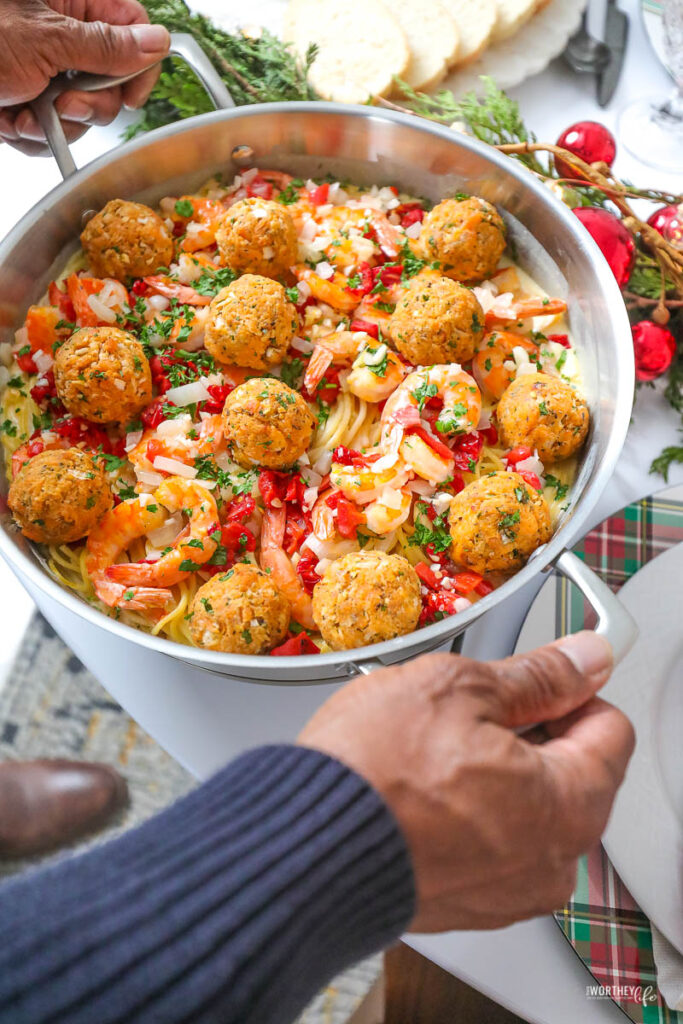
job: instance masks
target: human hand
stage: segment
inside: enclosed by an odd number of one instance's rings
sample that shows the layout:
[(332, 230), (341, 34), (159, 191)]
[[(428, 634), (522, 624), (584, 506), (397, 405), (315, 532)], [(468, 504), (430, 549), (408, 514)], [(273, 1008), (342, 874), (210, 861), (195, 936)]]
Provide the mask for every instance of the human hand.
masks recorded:
[[(599, 840), (634, 745), (633, 729), (621, 711), (594, 696), (609, 678), (613, 660), (608, 642), (596, 634), (584, 631), (527, 654), (487, 664), (448, 654), (427, 655), (400, 666), (382, 669), (348, 684), (323, 705), (304, 728), (297, 741), (331, 755), (361, 774), (379, 793), (396, 816), (411, 853), (418, 895), (412, 931), (495, 928), (556, 909), (566, 901), (574, 886), (578, 856)], [(549, 740), (540, 745), (515, 734), (514, 729), (543, 721)]]
[(39, 95), (55, 74), (70, 69), (107, 75), (121, 75), (139, 70), (143, 73), (122, 86), (91, 93), (71, 90), (58, 97), (55, 104), (69, 142), (76, 140), (92, 125), (107, 125), (114, 119), (123, 104), (135, 109), (144, 103), (158, 76), (158, 62), (168, 51), (170, 39), (167, 30), (159, 25), (149, 25), (145, 8), (135, 0), (0, 0), (0, 139), (30, 155), (46, 153), (45, 137), (32, 112), (25, 104)]

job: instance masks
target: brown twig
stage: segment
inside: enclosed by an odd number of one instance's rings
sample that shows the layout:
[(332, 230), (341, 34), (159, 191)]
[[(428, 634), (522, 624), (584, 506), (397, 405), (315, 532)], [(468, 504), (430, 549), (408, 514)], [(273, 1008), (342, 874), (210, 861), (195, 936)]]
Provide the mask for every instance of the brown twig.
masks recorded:
[(206, 39), (202, 39), (202, 44), (205, 50), (210, 51), (210, 55), (214, 63), (217, 64), (224, 74), (234, 77), (244, 90), (257, 99), (261, 98), (259, 91), (231, 64), (227, 61), (218, 50), (209, 43)]

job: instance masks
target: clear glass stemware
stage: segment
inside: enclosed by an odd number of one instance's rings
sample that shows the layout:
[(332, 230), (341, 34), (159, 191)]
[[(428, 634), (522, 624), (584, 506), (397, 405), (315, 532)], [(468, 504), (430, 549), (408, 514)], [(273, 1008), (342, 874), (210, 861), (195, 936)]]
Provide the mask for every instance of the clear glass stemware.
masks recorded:
[(661, 0), (664, 45), (667, 63), (675, 82), (674, 91), (666, 98), (649, 98), (636, 101), (623, 110), (619, 120), (619, 137), (624, 146), (639, 160), (649, 165), (683, 174), (683, 0)]

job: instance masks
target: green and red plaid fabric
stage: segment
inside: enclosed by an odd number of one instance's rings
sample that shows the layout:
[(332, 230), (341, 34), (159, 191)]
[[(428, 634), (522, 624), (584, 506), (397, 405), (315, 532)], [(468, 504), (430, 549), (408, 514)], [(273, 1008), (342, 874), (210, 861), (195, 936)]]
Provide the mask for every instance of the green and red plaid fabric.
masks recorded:
[[(576, 890), (569, 902), (555, 917), (569, 942), (595, 978), (596, 989), (587, 988), (587, 997), (604, 998), (612, 997), (634, 1024), (683, 1024), (683, 1013), (669, 1010), (657, 989), (650, 923), (623, 884), (602, 847), (598, 846), (580, 861)], [(575, 553), (596, 571), (615, 591), (644, 564), (672, 546), (683, 541), (683, 489), (675, 488), (631, 505), (601, 523), (575, 547)], [(595, 616), (576, 588), (565, 579), (557, 579), (555, 618), (557, 637), (594, 624)]]

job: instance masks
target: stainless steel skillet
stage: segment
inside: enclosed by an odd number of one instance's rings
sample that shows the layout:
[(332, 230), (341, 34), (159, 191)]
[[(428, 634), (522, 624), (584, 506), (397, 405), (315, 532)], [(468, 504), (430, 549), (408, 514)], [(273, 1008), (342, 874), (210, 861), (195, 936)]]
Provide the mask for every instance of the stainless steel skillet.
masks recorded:
[[(113, 83), (91, 75), (54, 83), (35, 105), (66, 178), (27, 214), (0, 245), (0, 340), (11, 340), (27, 309), (76, 247), (83, 216), (116, 196), (154, 203), (164, 195), (194, 189), (216, 171), (230, 176), (247, 161), (310, 177), (328, 173), (366, 185), (388, 183), (436, 201), (463, 189), (486, 197), (503, 211), (518, 261), (549, 293), (568, 297), (571, 323), (592, 414), (592, 426), (568, 509), (550, 543), (535, 553), (525, 568), (503, 586), (461, 614), (389, 642), (358, 650), (295, 658), (276, 658), (224, 654), (187, 647), (119, 624), (58, 585), (45, 570), (35, 549), (14, 529), (3, 500), (0, 515), (0, 551), (21, 579), (30, 582), (83, 618), (136, 644), (215, 672), (249, 679), (290, 685), (339, 678), (416, 656), (456, 636), (496, 605), (509, 600), (536, 574), (557, 570), (573, 579), (599, 614), (598, 630), (608, 635), (619, 658), (636, 637), (634, 623), (609, 590), (568, 549), (586, 529), (600, 494), (607, 486), (624, 443), (632, 405), (634, 374), (631, 334), (621, 295), (606, 261), (575, 217), (539, 180), (515, 162), (476, 141), (446, 128), (394, 112), (322, 102), (268, 104), (234, 108), (226, 88), (190, 36), (175, 36), (172, 48), (189, 62), (221, 109), (158, 129), (76, 170), (52, 107), (52, 98), (66, 86), (95, 89)], [(7, 489), (3, 472), (0, 499)]]

